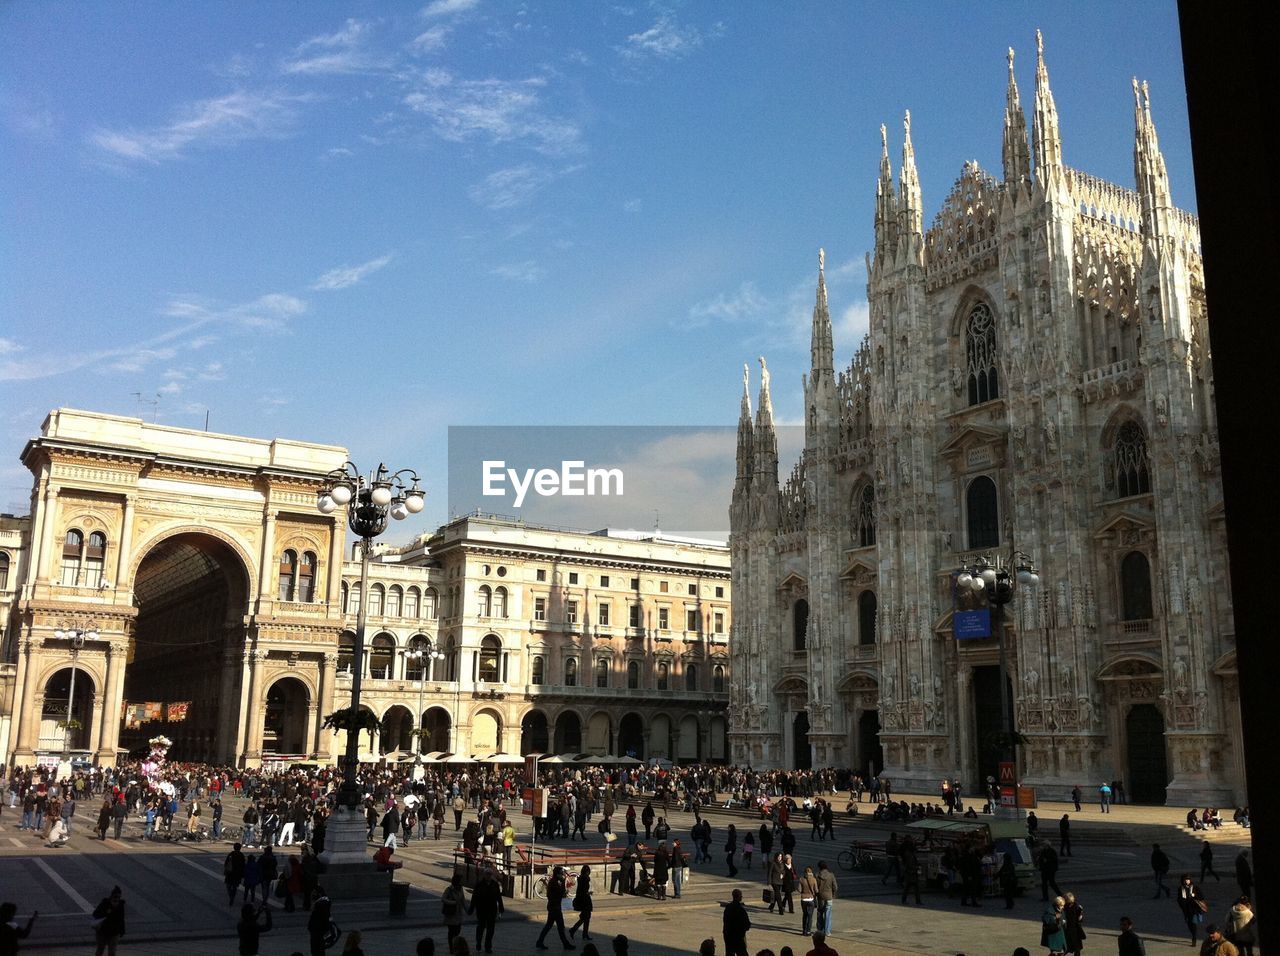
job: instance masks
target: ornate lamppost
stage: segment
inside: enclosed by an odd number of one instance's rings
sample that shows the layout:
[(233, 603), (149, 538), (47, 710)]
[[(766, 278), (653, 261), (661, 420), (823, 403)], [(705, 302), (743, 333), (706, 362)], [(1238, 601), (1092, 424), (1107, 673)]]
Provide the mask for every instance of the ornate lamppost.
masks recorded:
[(69, 640), (73, 657), (64, 732), (63, 761), (69, 763), (70, 759), (70, 743), (74, 717), (73, 713), (75, 686), (79, 655), (87, 640), (97, 641), (100, 635), (96, 623), (90, 622), (83, 628), (71, 622), (62, 622), (54, 633), (55, 640)]
[[(410, 468), (391, 473), (383, 463), (366, 477), (349, 461), (327, 475), (317, 500), (317, 509), (324, 514), (331, 514), (340, 507), (349, 506), (347, 514), (349, 528), (359, 539), (361, 552), (360, 599), (353, 656), (353, 674), (350, 706), (326, 717), (325, 726), (348, 731), (343, 762), (343, 782), (338, 794), (338, 809), (331, 828), (333, 851), (326, 849), (327, 863), (363, 861), (365, 850), (365, 822), (360, 812), (361, 794), (357, 783), (359, 738), (361, 730), (370, 729), (360, 710), (360, 702), (367, 610), (368, 575), (374, 539), (386, 530), (389, 518), (400, 520), (423, 510), (424, 498), (418, 475)], [(359, 833), (358, 839), (353, 839), (356, 829)]]
[(1004, 632), (1004, 608), (1011, 601), (1018, 586), (1030, 587), (1039, 583), (1039, 576), (1031, 557), (1014, 549), (1006, 560), (999, 556), (994, 559), (985, 556), (975, 559), (972, 565), (962, 566), (956, 574), (956, 586), (961, 589), (968, 588), (975, 592), (984, 592), (988, 602), (992, 609), (992, 625), (996, 633), (999, 658), (999, 680), (1001, 707), (1000, 755), (1002, 760), (1013, 764), (1015, 784), (1018, 779), (1016, 764), (1016, 733), (1012, 723), (1012, 713), (1009, 695), (1006, 650)]
[(418, 770), (421, 764), (422, 746), (421, 742), (424, 732), (422, 725), (425, 682), (428, 662), (442, 661), (446, 656), (429, 641), (425, 640), (414, 649), (408, 649), (403, 652), (404, 658), (418, 661), (420, 669), (417, 718), (415, 722), (414, 737), (415, 741), (414, 754), (415, 780), (419, 774)]

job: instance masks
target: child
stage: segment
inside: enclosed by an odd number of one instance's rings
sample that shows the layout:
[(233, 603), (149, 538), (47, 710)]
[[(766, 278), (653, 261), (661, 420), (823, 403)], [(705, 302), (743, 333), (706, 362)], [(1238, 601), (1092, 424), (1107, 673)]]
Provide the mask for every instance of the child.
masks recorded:
[(752, 865), (752, 861), (755, 848), (755, 841), (754, 834), (749, 830), (744, 839), (742, 850), (743, 859), (745, 868), (750, 869)]

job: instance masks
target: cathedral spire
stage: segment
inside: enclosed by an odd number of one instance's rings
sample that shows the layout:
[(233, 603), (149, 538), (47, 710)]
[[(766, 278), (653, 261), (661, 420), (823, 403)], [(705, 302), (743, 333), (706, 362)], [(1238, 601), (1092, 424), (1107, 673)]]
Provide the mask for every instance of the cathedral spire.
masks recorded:
[(875, 222), (876, 256), (877, 260), (881, 259), (886, 251), (892, 248), (896, 238), (896, 218), (895, 197), (892, 173), (887, 141), (887, 131), (885, 125), (881, 124), (880, 129), (882, 144), (882, 152), (879, 177), (876, 188)]
[(1033, 132), (1036, 177), (1043, 184), (1055, 173), (1060, 172), (1062, 165), (1062, 151), (1058, 115), (1051, 90), (1043, 53), (1043, 40), (1041, 32), (1036, 30), (1037, 62)]
[(1014, 73), (1014, 50), (1009, 47), (1007, 56), (1008, 64), (1008, 82), (1003, 141), (1003, 168), (1005, 181), (1015, 183), (1021, 180), (1030, 180), (1030, 161), (1028, 146), (1026, 122)]
[(920, 235), (922, 231), (922, 214), (920, 188), (915, 162), (915, 156), (911, 136), (911, 118), (909, 109), (904, 116), (904, 141), (902, 165), (899, 182), (899, 205), (901, 216), (901, 228), (903, 233), (911, 235)]
[(1135, 179), (1142, 206), (1142, 232), (1148, 235), (1168, 235), (1172, 203), (1166, 165), (1160, 150), (1151, 112), (1148, 85), (1133, 78), (1135, 106), (1135, 145), (1134, 149)]
[(754, 429), (752, 421), (752, 412), (749, 391), (749, 367), (744, 362), (743, 371), (743, 385), (737, 439), (737, 474), (739, 479), (749, 481), (754, 470)]
[(815, 379), (818, 372), (823, 371), (833, 375), (833, 333), (824, 274), (825, 260), (825, 250), (819, 249), (819, 268), (816, 298), (812, 319), (811, 346), (811, 370)]
[(753, 493), (767, 496), (776, 495), (778, 486), (778, 455), (770, 388), (770, 376), (765, 359), (762, 355), (759, 359), (761, 370), (761, 380), (754, 433), (755, 441), (754, 453), (755, 485)]

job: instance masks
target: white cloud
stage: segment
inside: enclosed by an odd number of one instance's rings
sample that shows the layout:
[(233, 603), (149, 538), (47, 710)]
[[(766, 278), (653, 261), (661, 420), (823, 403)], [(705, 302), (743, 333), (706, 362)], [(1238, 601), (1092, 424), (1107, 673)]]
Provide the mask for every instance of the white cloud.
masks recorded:
[(298, 45), (292, 57), (284, 62), (282, 68), (285, 73), (307, 75), (344, 74), (372, 72), (384, 69), (390, 64), (387, 58), (368, 48), (366, 42), (370, 29), (369, 24), (348, 18), (342, 29), (334, 33), (315, 36)]
[(363, 281), (366, 277), (388, 265), (392, 260), (393, 256), (389, 254), (356, 266), (343, 266), (332, 269), (321, 275), (311, 287), (315, 291), (330, 291), (343, 289)]
[(443, 48), (450, 29), (442, 25), (437, 25), (419, 34), (411, 41), (410, 46), (414, 51), (422, 53), (433, 52)]
[(8, 338), (0, 337), (0, 356), (4, 356), (16, 353), (22, 350), (22, 346), (16, 342)]
[(422, 89), (405, 96), (405, 104), (430, 119), (437, 135), (446, 140), (461, 142), (476, 137), (486, 138), (494, 142), (528, 142), (538, 151), (549, 154), (563, 154), (580, 148), (581, 131), (574, 122), (550, 114), (539, 92), (547, 84), (543, 78), (536, 78), (514, 81), (494, 79), (474, 80), (458, 80), (444, 69), (431, 69), (422, 74)]
[(642, 211), (642, 200), (637, 198), (626, 200), (623, 204), (623, 210), (628, 213), (636, 213)]
[(272, 92), (237, 91), (221, 97), (199, 101), (184, 107), (173, 121), (166, 125), (142, 130), (97, 130), (89, 137), (90, 142), (116, 159), (156, 164), (180, 158), (191, 148), (235, 145), (248, 140), (282, 138), (291, 134), (296, 124), (296, 105), (309, 97)]
[(449, 16), (470, 10), (478, 5), (479, 0), (434, 0), (421, 10), (421, 15), (426, 17)]
[(522, 262), (503, 265), (498, 266), (491, 270), (491, 274), (513, 281), (517, 281), (531, 283), (539, 281), (545, 274), (545, 270), (531, 260)]
[(719, 319), (732, 322), (759, 315), (771, 307), (771, 303), (758, 290), (752, 281), (744, 281), (737, 290), (729, 294), (721, 293), (711, 299), (700, 302), (691, 307), (689, 311), (689, 319), (698, 324), (703, 324), (710, 319)]
[(664, 14), (647, 30), (627, 36), (627, 46), (622, 48), (623, 54), (630, 57), (641, 57), (650, 56), (666, 59), (674, 59), (689, 55), (702, 45), (703, 39), (697, 28), (693, 26), (682, 26), (669, 14)]
[(492, 210), (506, 209), (525, 204), (552, 179), (551, 174), (528, 165), (523, 165), (496, 171), (469, 188), (468, 194), (473, 201)]

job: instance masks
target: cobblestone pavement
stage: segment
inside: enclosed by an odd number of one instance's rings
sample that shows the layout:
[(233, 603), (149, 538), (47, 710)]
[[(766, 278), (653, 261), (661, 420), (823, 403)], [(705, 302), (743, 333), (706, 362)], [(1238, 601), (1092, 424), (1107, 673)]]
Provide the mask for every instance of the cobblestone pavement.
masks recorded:
[[(96, 841), (77, 828), (70, 846), (52, 850), (16, 827), (19, 818), (7, 807), (0, 819), (0, 898), (16, 901), (20, 914), (41, 910), (36, 930), (23, 948), (49, 953), (84, 953), (89, 946), (89, 912), (114, 884), (122, 885), (128, 903), (129, 930), (120, 951), (146, 954), (235, 953), (234, 926), (238, 907), (228, 907), (220, 873), (226, 844), (147, 843), (132, 820), (123, 840)], [(1094, 806), (1076, 814), (1069, 805), (1047, 804), (1038, 809), (1043, 832), (1055, 834), (1061, 813), (1071, 811), (1076, 855), (1064, 861), (1058, 884), (1077, 893), (1087, 910), (1088, 950), (1112, 952), (1119, 915), (1131, 915), (1148, 942), (1149, 956), (1187, 951), (1188, 936), (1174, 903), (1151, 898), (1153, 883), (1147, 861), (1150, 841), (1160, 841), (1173, 859), (1174, 874), (1187, 869), (1198, 876), (1200, 841), (1178, 828), (1185, 812), (1174, 808), (1120, 806), (1104, 816)], [(923, 906), (901, 904), (895, 887), (882, 887), (880, 875), (837, 870), (841, 897), (835, 907), (833, 946), (844, 953), (1008, 954), (1019, 944), (1036, 953), (1042, 907), (1038, 892), (1019, 899), (1011, 912), (999, 899), (987, 899), (982, 909), (963, 908), (939, 892), (926, 892)], [(720, 939), (721, 905), (734, 887), (742, 887), (755, 927), (748, 938), (751, 951), (788, 945), (803, 955), (812, 945), (798, 933), (800, 916), (768, 914), (761, 901), (762, 873), (759, 862), (730, 881), (721, 852), (710, 865), (695, 867), (682, 899), (665, 901), (610, 895), (597, 882), (593, 937), (606, 955), (613, 935), (623, 932), (632, 939), (631, 953), (662, 955), (695, 953), (702, 938)], [(406, 862), (399, 875), (414, 886), (406, 918), (390, 918), (386, 901), (337, 901), (334, 916), (344, 930), (361, 930), (367, 955), (412, 954), (417, 940), (428, 935), (444, 943), (438, 895), (451, 870), (455, 834), (447, 828), (442, 841), (413, 841), (397, 855)], [(529, 954), (545, 916), (544, 903), (512, 899), (498, 928), (495, 953)], [(1233, 860), (1247, 832), (1224, 833), (1215, 837), (1215, 863), (1224, 880), (1205, 885), (1211, 919), (1220, 918), (1234, 898)], [(866, 818), (838, 823), (836, 843), (809, 841), (807, 827), (796, 829), (800, 866), (830, 859), (852, 839), (882, 839), (884, 835)], [(276, 908), (276, 929), (263, 939), (263, 956), (306, 951), (305, 913), (285, 914)], [(759, 824), (746, 816), (712, 812), (715, 847), (722, 845), (726, 824), (735, 822), (741, 834)], [(672, 812), (673, 835), (686, 834), (692, 817)], [(597, 849), (602, 845), (595, 833), (589, 844), (557, 842), (556, 848)], [(570, 925), (577, 914), (565, 912)]]

